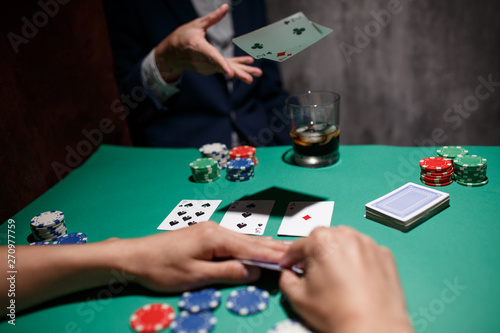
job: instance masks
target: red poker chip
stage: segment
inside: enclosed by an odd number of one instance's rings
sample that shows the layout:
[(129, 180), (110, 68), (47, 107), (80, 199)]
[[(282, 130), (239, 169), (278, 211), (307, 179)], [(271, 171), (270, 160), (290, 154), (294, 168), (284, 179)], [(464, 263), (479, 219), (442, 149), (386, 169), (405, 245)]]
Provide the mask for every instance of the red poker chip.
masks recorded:
[(429, 172), (421, 170), (421, 176), (437, 178), (442, 178), (449, 177), (453, 175), (453, 170), (450, 170), (446, 172)]
[(256, 148), (252, 146), (244, 145), (246, 146), (239, 146), (231, 149), (229, 153), (230, 155), (230, 159), (243, 158), (252, 158), (255, 156), (256, 152)]
[(432, 183), (421, 180), (422, 183), (429, 186), (437, 187), (441, 187), (450, 185), (452, 182), (453, 181), (442, 183)]
[(442, 183), (451, 182), (452, 180), (452, 178), (451, 177), (445, 178), (433, 178), (425, 177), (421, 176), (420, 179), (423, 181), (430, 183)]
[(258, 163), (258, 160), (255, 156), (253, 159), (255, 167)]
[(133, 330), (137, 332), (158, 332), (167, 328), (174, 319), (175, 317), (175, 312), (173, 308), (168, 304), (164, 303), (155, 303), (151, 304), (147, 304), (138, 309), (131, 315), (130, 320), (130, 325)]
[(441, 157), (429, 157), (421, 160), (419, 163), (422, 170), (427, 171), (446, 172), (450, 170), (452, 170), (452, 163), (451, 161)]

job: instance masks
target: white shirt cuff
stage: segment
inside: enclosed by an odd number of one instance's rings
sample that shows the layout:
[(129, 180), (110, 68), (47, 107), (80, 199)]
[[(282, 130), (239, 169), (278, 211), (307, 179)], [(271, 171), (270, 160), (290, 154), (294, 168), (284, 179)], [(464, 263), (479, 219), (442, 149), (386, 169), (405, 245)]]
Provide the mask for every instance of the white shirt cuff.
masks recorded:
[(141, 66), (141, 72), (142, 82), (144, 86), (148, 92), (151, 98), (157, 103), (162, 104), (166, 102), (170, 97), (179, 92), (179, 89), (175, 86), (179, 83), (180, 79), (173, 84), (169, 84), (165, 82), (160, 73), (156, 65), (154, 53), (155, 49), (153, 49), (143, 60)]

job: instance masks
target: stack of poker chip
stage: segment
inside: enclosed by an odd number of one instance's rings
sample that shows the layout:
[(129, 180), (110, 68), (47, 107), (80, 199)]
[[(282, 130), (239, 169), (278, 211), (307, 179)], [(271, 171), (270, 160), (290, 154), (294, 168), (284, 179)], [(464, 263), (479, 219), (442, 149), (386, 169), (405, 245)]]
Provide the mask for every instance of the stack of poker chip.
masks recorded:
[(80, 233), (70, 233), (62, 236), (56, 239), (53, 243), (54, 245), (75, 244), (82, 244), (87, 243), (87, 236), (83, 233), (78, 232)]
[(421, 169), (420, 178), (421, 182), (425, 184), (425, 185), (437, 187), (442, 186), (446, 186), (450, 185), (453, 181), (453, 166), (452, 161), (443, 157), (429, 157), (421, 160), (419, 164)]
[(192, 292), (184, 292), (181, 296), (178, 302), (178, 306), (181, 311), (177, 318), (172, 322), (171, 327), (172, 332), (210, 332), (216, 325), (217, 321), (212, 312), (214, 310), (220, 305), (221, 299), (221, 293), (218, 289), (211, 288), (201, 290)]
[(83, 233), (71, 233), (60, 236), (52, 242), (50, 241), (39, 241), (31, 243), (29, 244), (32, 245), (55, 245), (76, 244), (83, 244), (87, 243), (87, 236)]
[(252, 146), (246, 145), (242, 146), (240, 146), (232, 148), (229, 152), (229, 159), (231, 160), (241, 158), (249, 158), (254, 160), (254, 165), (258, 165), (258, 161), (256, 155), (256, 148)]
[(37, 215), (32, 218), (30, 225), (32, 233), (34, 240), (40, 242), (49, 241), (53, 241), (59, 237), (67, 234), (67, 230), (64, 218), (64, 213), (60, 211), (48, 211)]
[(226, 145), (222, 143), (209, 143), (211, 144), (206, 144), (199, 148), (200, 154), (201, 152), (202, 157), (216, 159), (221, 169), (225, 169), (229, 156), (228, 149)]
[(241, 182), (251, 180), (254, 176), (254, 170), (255, 164), (253, 159), (249, 158), (240, 158), (236, 159), (232, 159), (228, 161), (227, 166), (226, 175), (226, 179), (233, 182)]
[(200, 183), (207, 183), (215, 181), (220, 178), (220, 169), (217, 160), (210, 158), (200, 158), (190, 163), (190, 167), (192, 172), (192, 176), (194, 181)]
[(474, 187), (486, 185), (488, 183), (488, 179), (486, 175), (487, 165), (487, 160), (481, 156), (473, 155), (457, 156), (453, 161), (454, 165), (454, 177), (456, 182), (461, 185), (469, 187)]
[(443, 146), (443, 147), (437, 150), (437, 156), (452, 160), (459, 156), (464, 156), (468, 154), (468, 150), (460, 146)]

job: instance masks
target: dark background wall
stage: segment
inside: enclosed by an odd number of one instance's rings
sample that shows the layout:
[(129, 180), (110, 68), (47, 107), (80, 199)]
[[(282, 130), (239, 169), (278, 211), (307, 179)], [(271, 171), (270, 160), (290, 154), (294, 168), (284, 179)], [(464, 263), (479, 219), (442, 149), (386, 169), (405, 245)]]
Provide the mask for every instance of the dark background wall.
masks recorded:
[[(471, 145), (500, 145), (500, 0), (442, 0), (438, 1), (340, 0), (336, 1), (304, 0), (267, 0), (269, 21), (273, 22), (301, 10), (312, 21), (333, 28), (332, 34), (281, 65), (286, 88), (291, 92), (319, 89), (337, 91), (342, 95), (341, 144), (436, 145), (452, 144)], [(13, 215), (85, 161), (101, 142), (129, 145), (128, 132), (119, 109), (119, 95), (113, 77), (112, 62), (101, 0), (27, 0), (6, 2), (0, 14), (0, 88), (0, 223)], [(26, 27), (27, 21), (32, 24), (38, 19), (35, 29)], [(15, 44), (9, 32), (17, 35)], [(53, 5), (43, 9), (40, 3)]]
[[(267, 0), (268, 18), (271, 23), (301, 10), (312, 21), (332, 28), (334, 32), (316, 44), (284, 62), (281, 66), (286, 88), (291, 92), (311, 90), (332, 90), (341, 94), (341, 144), (363, 144), (368, 143), (412, 146), (435, 143), (435, 145), (500, 145), (500, 1), (496, 0), (420, 0), (339, 0), (335, 1), (315, 0)], [(496, 82), (496, 86), (476, 89), (483, 82), (481, 78)]]
[(119, 96), (114, 79), (111, 54), (101, 2), (97, 0), (90, 1), (64, 0), (40, 2), (51, 6), (42, 8), (37, 0), (5, 2), (0, 15), (0, 122), (0, 224), (6, 220), (79, 166), (97, 149), (100, 143), (130, 144), (123, 115), (113, 103), (119, 102)]

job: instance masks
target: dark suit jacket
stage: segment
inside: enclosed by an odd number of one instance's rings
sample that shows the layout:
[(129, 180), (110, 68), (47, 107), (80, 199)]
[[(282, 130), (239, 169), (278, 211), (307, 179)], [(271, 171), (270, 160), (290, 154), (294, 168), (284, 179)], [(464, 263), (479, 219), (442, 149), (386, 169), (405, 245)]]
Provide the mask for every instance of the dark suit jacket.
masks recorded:
[[(232, 130), (238, 132), (248, 143), (256, 146), (290, 144), (288, 121), (284, 112), (284, 101), (286, 94), (282, 89), (280, 74), (276, 63), (268, 60), (257, 60), (255, 65), (261, 67), (264, 74), (250, 85), (235, 79), (233, 92), (229, 94), (224, 76), (220, 74), (205, 76), (191, 72), (185, 72), (180, 83), (180, 92), (171, 98), (159, 109), (141, 88), (140, 69), (142, 59), (161, 41), (179, 26), (196, 18), (197, 14), (189, 0), (104, 0), (109, 32), (115, 63), (115, 74), (122, 96), (122, 101), (129, 114), (128, 120), (135, 145), (174, 147), (197, 147), (210, 142), (222, 142), (230, 146)], [(262, 0), (241, 1), (235, 0), (232, 5), (235, 37), (266, 25), (265, 6)], [(246, 54), (235, 45), (235, 57)]]

